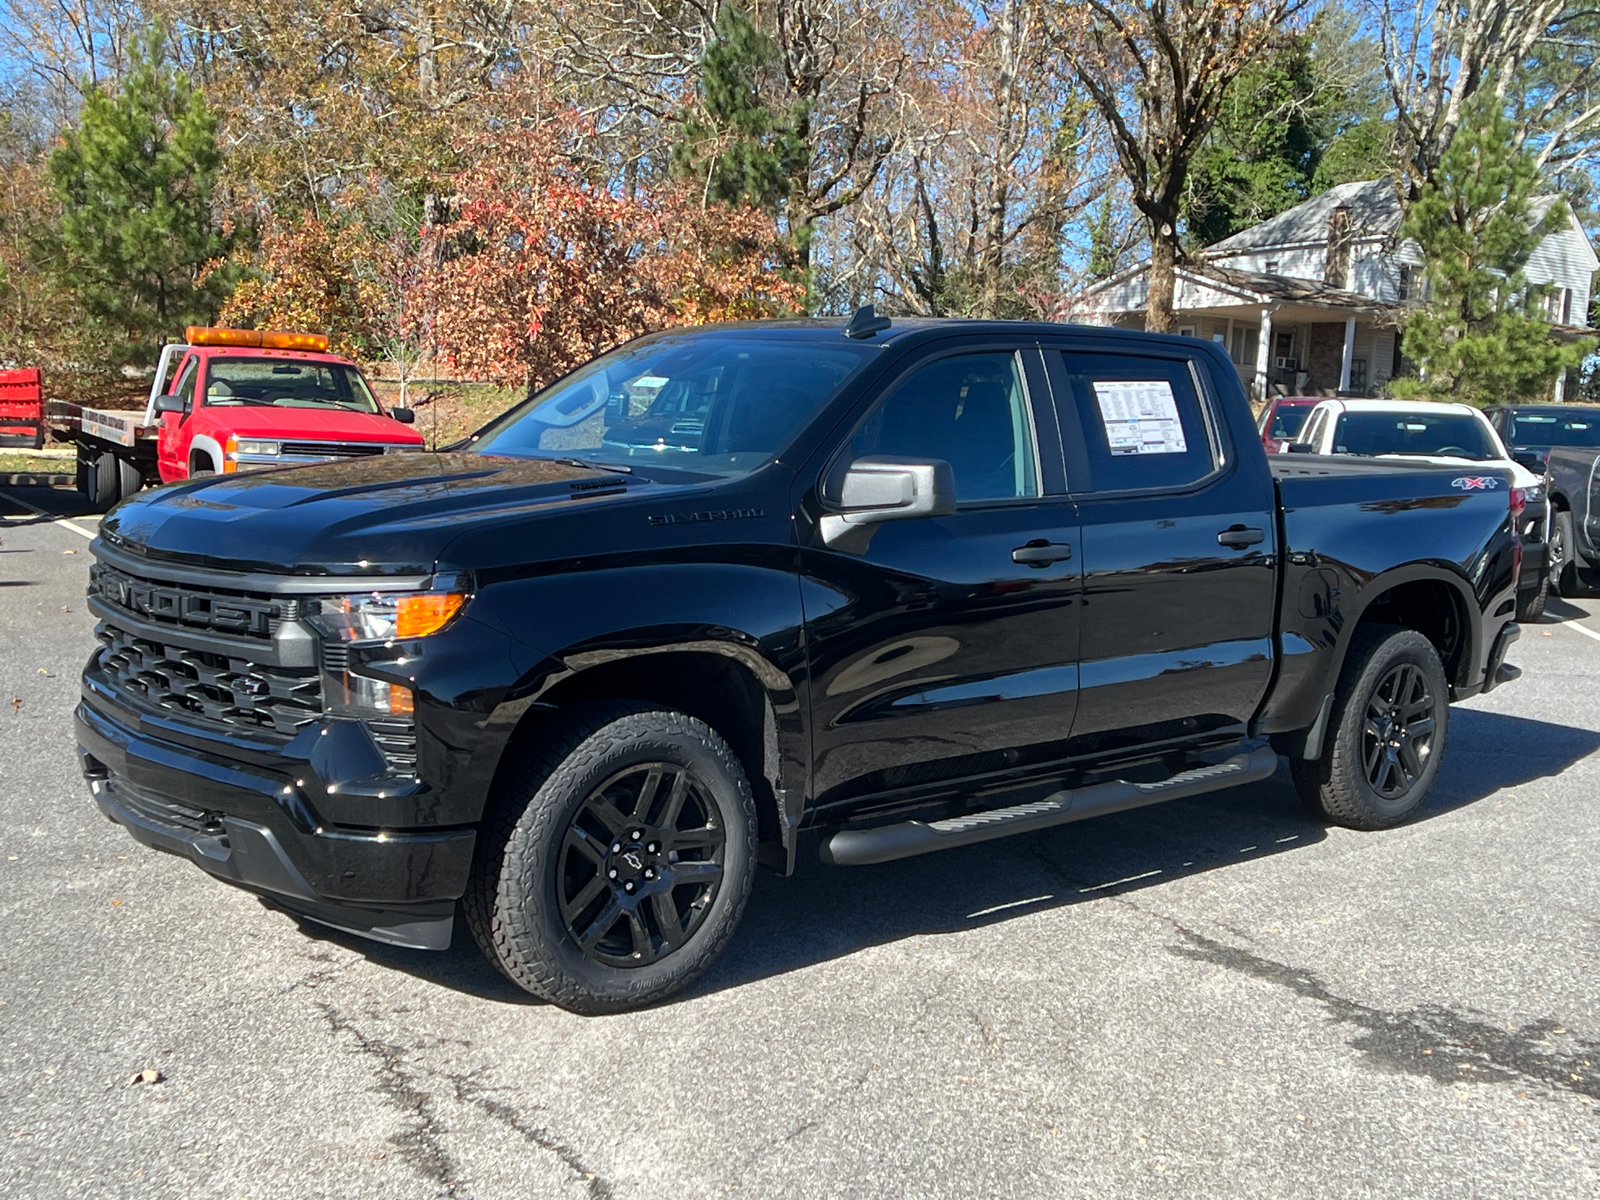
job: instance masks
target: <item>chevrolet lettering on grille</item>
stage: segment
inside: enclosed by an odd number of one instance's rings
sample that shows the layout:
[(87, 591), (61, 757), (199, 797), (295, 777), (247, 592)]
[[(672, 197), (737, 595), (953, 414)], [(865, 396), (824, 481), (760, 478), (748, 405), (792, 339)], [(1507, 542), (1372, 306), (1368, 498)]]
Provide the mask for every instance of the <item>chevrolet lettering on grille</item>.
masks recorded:
[(118, 607), (149, 620), (175, 623), (222, 632), (264, 637), (271, 636), (271, 619), (282, 615), (281, 606), (273, 602), (198, 593), (152, 583), (105, 571), (99, 575), (99, 595)]

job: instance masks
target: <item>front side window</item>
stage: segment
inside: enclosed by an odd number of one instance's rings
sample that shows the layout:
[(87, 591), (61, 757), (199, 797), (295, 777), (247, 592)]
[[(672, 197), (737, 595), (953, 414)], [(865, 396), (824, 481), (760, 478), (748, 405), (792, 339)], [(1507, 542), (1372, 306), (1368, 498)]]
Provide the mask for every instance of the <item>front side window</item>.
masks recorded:
[(197, 360), (191, 360), (182, 374), (174, 390), (174, 394), (183, 401), (183, 411), (186, 415), (192, 411), (194, 391), (197, 375)]
[(1315, 405), (1278, 403), (1273, 409), (1269, 435), (1275, 439), (1286, 441), (1294, 441), (1304, 426)]
[(1060, 354), (1075, 413), (1062, 413), (1062, 429), (1081, 428), (1088, 479), (1068, 479), (1072, 491), (1110, 491), (1182, 487), (1199, 481), (1217, 469), (1200, 397), (1188, 361), (1181, 360), (1069, 351)]
[(686, 332), (660, 336), (615, 349), (529, 399), (481, 432), (473, 449), (481, 454), (552, 458), (570, 456), (642, 470), (666, 482), (742, 475), (774, 457), (878, 350), (872, 344), (725, 333)]
[(850, 441), (852, 459), (886, 456), (950, 462), (954, 476), (958, 503), (1027, 498), (1039, 495), (1035, 445), (1027, 398), (1016, 354), (997, 352), (942, 357), (917, 368), (868, 416)]
[(348, 364), (274, 358), (212, 357), (206, 365), (205, 402), (207, 407), (335, 408), (370, 413), (381, 411), (359, 370)]
[(1367, 411), (1345, 412), (1340, 416), (1334, 432), (1333, 453), (1367, 456), (1392, 455), (1450, 457), (1482, 461), (1502, 458), (1502, 452), (1485, 423), (1470, 414)]

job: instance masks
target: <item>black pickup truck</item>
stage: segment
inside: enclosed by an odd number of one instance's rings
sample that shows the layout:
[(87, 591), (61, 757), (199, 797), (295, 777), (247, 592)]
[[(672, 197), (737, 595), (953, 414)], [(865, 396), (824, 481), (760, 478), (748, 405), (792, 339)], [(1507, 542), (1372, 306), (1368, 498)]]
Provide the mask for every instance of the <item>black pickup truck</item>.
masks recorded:
[(124, 502), (101, 525), (88, 595), (100, 644), (85, 668), (76, 725), (83, 768), (100, 808), (144, 843), (176, 854), (298, 916), (408, 947), (445, 948), (458, 904), (487, 956), (520, 986), (578, 1012), (609, 1011), (662, 999), (687, 985), (728, 942), (760, 864), (788, 874), (805, 830), (834, 865), (873, 864), (1263, 779), (1288, 755), (1300, 795), (1326, 819), (1363, 829), (1401, 822), (1427, 794), (1443, 753), (1450, 703), (1507, 681), (1519, 558), (1510, 483), (1502, 472), (1287, 457), (1268, 466), (1234, 367), (1219, 349), (1195, 339), (1053, 325), (884, 319), (864, 310), (846, 322), (762, 323), (667, 332), (626, 344), (530, 398), (448, 453), (391, 456), (178, 484)]
[[(1549, 570), (1553, 584), (1562, 596), (1573, 597), (1600, 585), (1600, 505), (1600, 450), (1592, 445), (1554, 445), (1544, 449), (1546, 485), (1550, 505)], [(1578, 421), (1587, 429), (1589, 420), (1600, 431), (1600, 412), (1591, 410)]]

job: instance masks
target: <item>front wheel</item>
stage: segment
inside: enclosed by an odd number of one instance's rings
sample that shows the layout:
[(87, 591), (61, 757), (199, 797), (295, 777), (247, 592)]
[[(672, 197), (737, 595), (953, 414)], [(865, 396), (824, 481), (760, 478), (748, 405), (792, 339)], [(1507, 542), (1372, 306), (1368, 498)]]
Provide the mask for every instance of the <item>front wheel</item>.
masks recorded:
[(1523, 623), (1531, 623), (1539, 621), (1543, 616), (1550, 591), (1551, 570), (1547, 567), (1541, 569), (1536, 587), (1519, 593), (1517, 598), (1516, 619)]
[(1428, 794), (1442, 759), (1449, 718), (1448, 684), (1434, 645), (1417, 632), (1388, 626), (1374, 626), (1357, 631), (1336, 694), (1323, 753), (1316, 760), (1292, 759), (1291, 768), (1297, 790), (1309, 808), (1329, 821), (1357, 829), (1370, 830), (1394, 826), (1409, 817)]
[(633, 704), (610, 704), (574, 714), (543, 738), (544, 748), (507, 784), (482, 832), (463, 909), (484, 953), (519, 987), (574, 1012), (596, 1014), (635, 1008), (667, 998), (689, 986), (721, 951), (737, 926), (752, 885), (757, 852), (757, 815), (749, 782), (739, 761), (716, 731), (686, 714)]
[(1573, 522), (1570, 511), (1558, 510), (1553, 514), (1547, 544), (1547, 570), (1551, 588), (1559, 595), (1570, 598), (1577, 595), (1580, 589), (1577, 566), (1573, 556), (1574, 536)]

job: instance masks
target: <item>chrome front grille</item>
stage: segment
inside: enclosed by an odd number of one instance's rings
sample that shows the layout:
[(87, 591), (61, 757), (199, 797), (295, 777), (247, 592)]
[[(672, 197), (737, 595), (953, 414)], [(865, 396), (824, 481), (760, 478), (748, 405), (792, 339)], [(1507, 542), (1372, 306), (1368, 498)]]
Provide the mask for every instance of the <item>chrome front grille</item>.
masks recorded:
[(290, 737), (322, 715), (321, 681), (316, 671), (266, 667), (245, 659), (136, 636), (102, 621), (97, 634), (104, 647), (99, 657), (100, 665), (119, 692), (179, 716), (230, 729), (252, 730)]
[(96, 561), (90, 568), (89, 595), (112, 609), (122, 611), (139, 620), (172, 627), (174, 631), (188, 629), (218, 633), (226, 636), (269, 641), (285, 621), (299, 618), (301, 601), (293, 597), (276, 597), (230, 589), (171, 583), (138, 578)]

